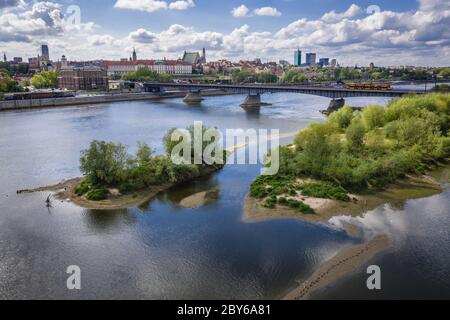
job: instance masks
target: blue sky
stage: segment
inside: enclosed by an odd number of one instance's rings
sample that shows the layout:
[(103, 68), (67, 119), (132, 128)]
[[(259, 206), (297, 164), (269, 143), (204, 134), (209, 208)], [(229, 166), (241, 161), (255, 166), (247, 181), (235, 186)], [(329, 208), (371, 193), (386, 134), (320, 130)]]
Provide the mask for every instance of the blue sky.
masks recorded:
[[(303, 51), (317, 52), (320, 57), (337, 58), (343, 65), (366, 64), (372, 61), (379, 65), (450, 65), (450, 2), (446, 0), (405, 0), (401, 1), (373, 0), (229, 0), (225, 1), (213, 0), (63, 0), (59, 1), (15, 0), (0, 0), (0, 51), (5, 51), (8, 56), (34, 57), (41, 42), (49, 44), (52, 58), (56, 60), (63, 54), (74, 60), (89, 59), (116, 59), (129, 56), (132, 48), (136, 47), (140, 58), (178, 58), (184, 50), (199, 50), (203, 47), (207, 48), (209, 59), (227, 58), (232, 60), (260, 58), (265, 61), (284, 59), (292, 61), (294, 48), (300, 47)], [(80, 9), (79, 21), (68, 8), (75, 5)], [(368, 13), (367, 9), (374, 6), (376, 10)]]

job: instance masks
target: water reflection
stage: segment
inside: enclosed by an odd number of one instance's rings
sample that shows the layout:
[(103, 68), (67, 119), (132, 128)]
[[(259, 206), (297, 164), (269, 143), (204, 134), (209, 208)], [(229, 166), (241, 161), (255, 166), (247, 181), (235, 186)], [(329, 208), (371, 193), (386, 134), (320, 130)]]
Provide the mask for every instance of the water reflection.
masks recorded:
[(134, 214), (127, 209), (117, 210), (99, 210), (87, 209), (83, 211), (86, 219), (86, 224), (92, 229), (98, 232), (110, 231), (124, 224), (129, 225), (135, 224), (137, 220)]

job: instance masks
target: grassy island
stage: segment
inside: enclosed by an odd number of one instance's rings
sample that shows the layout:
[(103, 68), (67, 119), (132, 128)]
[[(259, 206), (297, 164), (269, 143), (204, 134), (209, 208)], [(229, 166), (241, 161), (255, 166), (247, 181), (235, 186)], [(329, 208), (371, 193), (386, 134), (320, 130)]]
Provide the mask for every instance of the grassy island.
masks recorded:
[[(386, 107), (371, 105), (358, 112), (347, 106), (329, 116), (326, 122), (311, 124), (297, 135), (292, 145), (280, 147), (280, 169), (276, 176), (260, 176), (251, 184), (249, 197), (254, 209), (267, 212), (271, 209), (291, 208), (306, 216), (316, 212), (324, 203), (333, 204), (357, 203), (361, 199), (359, 195), (369, 192), (381, 192), (400, 180), (411, 177), (417, 177), (424, 174), (437, 164), (446, 162), (450, 155), (450, 94), (432, 94), (420, 96), (409, 96), (393, 100)], [(437, 185), (430, 181), (425, 181), (424, 188), (429, 184), (431, 189), (438, 189)]]
[[(89, 148), (81, 152), (80, 163), (80, 169), (83, 174), (83, 178), (78, 178), (65, 181), (56, 185), (32, 190), (25, 190), (20, 192), (47, 191), (62, 191), (58, 194), (60, 199), (68, 199), (80, 206), (93, 209), (118, 209), (138, 205), (152, 198), (158, 193), (175, 185), (201, 177), (222, 169), (226, 158), (226, 151), (223, 157), (217, 157), (217, 161), (205, 163), (205, 160), (195, 161), (195, 152), (203, 154), (207, 148), (214, 151), (217, 143), (214, 139), (207, 142), (203, 141), (198, 150), (194, 148), (194, 133), (197, 129), (192, 126), (183, 131), (185, 135), (174, 141), (171, 136), (175, 129), (170, 130), (164, 138), (166, 154), (160, 155), (155, 155), (152, 149), (145, 143), (139, 143), (135, 155), (130, 155), (123, 144), (101, 141), (92, 141)], [(185, 160), (182, 164), (172, 160), (173, 151), (185, 138), (188, 142), (187, 149), (181, 149), (176, 155)], [(211, 132), (217, 132), (216, 128), (201, 127), (199, 130)], [(192, 151), (188, 154), (184, 155), (185, 150)], [(215, 160), (215, 150), (212, 154)]]

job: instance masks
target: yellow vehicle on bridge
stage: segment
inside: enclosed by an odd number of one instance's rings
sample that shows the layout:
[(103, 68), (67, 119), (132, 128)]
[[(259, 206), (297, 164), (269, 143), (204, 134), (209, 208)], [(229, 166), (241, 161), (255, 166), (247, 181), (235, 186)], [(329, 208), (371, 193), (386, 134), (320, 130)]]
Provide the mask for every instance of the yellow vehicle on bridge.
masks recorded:
[(370, 90), (387, 91), (391, 91), (392, 89), (391, 85), (389, 84), (382, 84), (364, 83), (353, 83), (349, 84), (346, 84), (346, 88), (349, 90)]

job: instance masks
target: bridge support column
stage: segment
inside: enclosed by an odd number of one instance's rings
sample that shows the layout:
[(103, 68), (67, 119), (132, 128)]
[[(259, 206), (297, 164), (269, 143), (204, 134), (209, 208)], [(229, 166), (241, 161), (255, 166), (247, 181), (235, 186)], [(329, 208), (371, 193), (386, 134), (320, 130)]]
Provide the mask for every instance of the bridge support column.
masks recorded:
[(201, 95), (200, 91), (194, 91), (196, 92), (191, 92), (187, 93), (187, 94), (183, 100), (183, 102), (187, 103), (188, 104), (195, 104), (199, 103), (203, 100), (204, 100), (202, 96)]
[(323, 113), (323, 114), (328, 116), (330, 114), (336, 111), (337, 111), (345, 106), (345, 100), (342, 98), (338, 98), (340, 99), (334, 99), (330, 101), (329, 107), (325, 110), (320, 111)]
[(261, 97), (260, 94), (249, 94), (241, 105), (241, 107), (246, 108), (258, 108), (262, 105), (261, 101)]

